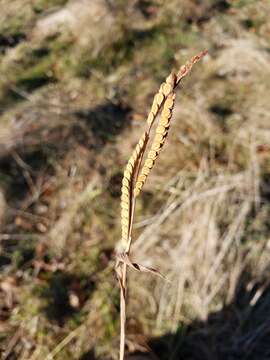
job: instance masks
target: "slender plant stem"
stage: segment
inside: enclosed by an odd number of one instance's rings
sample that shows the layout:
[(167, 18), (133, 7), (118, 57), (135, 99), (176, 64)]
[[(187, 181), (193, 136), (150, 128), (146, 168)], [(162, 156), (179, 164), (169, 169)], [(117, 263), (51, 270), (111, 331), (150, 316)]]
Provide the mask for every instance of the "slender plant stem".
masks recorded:
[(124, 262), (124, 264), (122, 264), (122, 283), (120, 286), (120, 327), (121, 325), (120, 334), (120, 355), (119, 360), (124, 360), (125, 346), (125, 338), (126, 318), (126, 290), (127, 270), (127, 266)]
[[(120, 355), (119, 360), (124, 360), (125, 347), (126, 329), (126, 307), (127, 285), (127, 264), (123, 262), (121, 272), (122, 270), (122, 282), (120, 285), (120, 293), (121, 291), (120, 300), (120, 323), (121, 321), (120, 328), (121, 326), (120, 333)], [(129, 239), (126, 249), (126, 253), (129, 254), (132, 240), (131, 236), (133, 224), (134, 215), (135, 211), (135, 204), (136, 200), (137, 199), (133, 198), (131, 210), (130, 220)]]

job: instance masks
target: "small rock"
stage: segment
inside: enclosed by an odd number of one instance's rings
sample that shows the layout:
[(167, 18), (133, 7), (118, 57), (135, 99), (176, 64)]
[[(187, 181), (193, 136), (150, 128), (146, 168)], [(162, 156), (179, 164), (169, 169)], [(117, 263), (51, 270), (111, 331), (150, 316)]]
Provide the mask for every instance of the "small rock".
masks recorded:
[(35, 208), (35, 210), (36, 214), (41, 215), (43, 215), (47, 213), (48, 211), (48, 206), (43, 204), (38, 204)]
[(37, 223), (36, 226), (37, 230), (41, 233), (45, 233), (47, 231), (47, 227), (43, 224), (41, 223)]

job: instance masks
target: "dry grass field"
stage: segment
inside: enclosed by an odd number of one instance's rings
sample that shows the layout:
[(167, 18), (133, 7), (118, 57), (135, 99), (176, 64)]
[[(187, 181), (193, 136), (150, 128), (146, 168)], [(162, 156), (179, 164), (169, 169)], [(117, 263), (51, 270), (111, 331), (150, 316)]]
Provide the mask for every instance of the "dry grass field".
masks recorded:
[(194, 55), (204, 49), (210, 51), (179, 87), (168, 139), (137, 201), (132, 256), (137, 262), (159, 269), (169, 281), (150, 275), (129, 271), (127, 334), (127, 360), (270, 360), (270, 111), (270, 4), (268, 0), (38, 0), (0, 0), (0, 352), (2, 360), (117, 360), (119, 341), (119, 290), (114, 270), (114, 255), (121, 238), (120, 194), (124, 167), (144, 129), (153, 96), (172, 69), (176, 70)]

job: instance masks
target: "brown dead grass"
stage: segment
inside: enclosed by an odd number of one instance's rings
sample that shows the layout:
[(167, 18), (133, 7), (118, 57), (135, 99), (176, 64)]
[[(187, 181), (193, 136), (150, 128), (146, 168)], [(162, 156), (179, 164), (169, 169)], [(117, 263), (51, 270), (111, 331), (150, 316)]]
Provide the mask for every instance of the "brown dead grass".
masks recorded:
[[(267, 316), (269, 309), (269, 111), (269, 22), (266, 17), (270, 9), (266, 1), (242, 2), (189, 1), (151, 2), (137, 1), (117, 2), (116, 11), (108, 7), (108, 22), (89, 23), (90, 34), (74, 26), (72, 36), (62, 27), (60, 36), (48, 43), (32, 33), (38, 21), (53, 19), (64, 8), (55, 7), (44, 13), (28, 12), (31, 6), (28, 1), (23, 15), (22, 0), (14, 2), (3, 2), (0, 22), (8, 26), (11, 13), (14, 20), (20, 14), (19, 28), (24, 35), (18, 44), (4, 49), (0, 56), (4, 76), (0, 81), (1, 90), (12, 88), (12, 101), (2, 97), (3, 105), (0, 122), (0, 186), (6, 203), (0, 235), (1, 276), (0, 281), (0, 351), (9, 358), (40, 360), (53, 354), (55, 359), (117, 358), (119, 300), (113, 275), (113, 249), (120, 236), (119, 206), (122, 170), (143, 129), (154, 92), (171, 68), (177, 68), (202, 47), (209, 48), (209, 55), (184, 83), (181, 100), (176, 102), (168, 141), (138, 200), (135, 229), (134, 258), (147, 266), (156, 267), (172, 281), (171, 285), (144, 275), (131, 275), (127, 325), (128, 331), (127, 347), (130, 352), (154, 350), (153, 358), (170, 359), (227, 359), (234, 356), (238, 359), (266, 359), (269, 352), (269, 327)], [(21, 64), (30, 60), (26, 55), (33, 50), (42, 55), (44, 48), (49, 47), (52, 57), (45, 67), (45, 75), (54, 73), (54, 82), (14, 97), (16, 74), (26, 73)], [(88, 191), (97, 175), (99, 194), (93, 197)], [(95, 43), (95, 25), (101, 42)], [(114, 43), (109, 27), (113, 22)], [(85, 11), (82, 23), (87, 23), (88, 15)], [(66, 7), (71, 10), (73, 1)]]

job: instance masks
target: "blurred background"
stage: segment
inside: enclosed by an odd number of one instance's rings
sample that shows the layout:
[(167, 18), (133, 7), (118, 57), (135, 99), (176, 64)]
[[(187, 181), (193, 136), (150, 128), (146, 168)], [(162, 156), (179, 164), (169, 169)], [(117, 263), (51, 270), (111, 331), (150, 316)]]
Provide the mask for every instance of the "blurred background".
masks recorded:
[(120, 239), (120, 192), (123, 169), (143, 129), (153, 96), (166, 76), (204, 48), (210, 52), (193, 70), (178, 89), (176, 106), (168, 140), (138, 201), (132, 255), (140, 263), (157, 268), (172, 282), (165, 282), (150, 275), (130, 272), (127, 332), (127, 349), (134, 359), (205, 360), (270, 359), (270, 292), (269, 283), (270, 261), (270, 118), (270, 2), (266, 0), (169, 0), (0, 0), (0, 341), (1, 358), (5, 360), (74, 359), (78, 360), (117, 359), (119, 336), (119, 291), (113, 270), (115, 247)]

